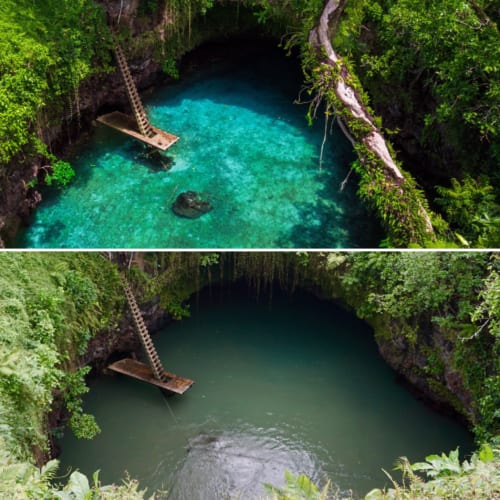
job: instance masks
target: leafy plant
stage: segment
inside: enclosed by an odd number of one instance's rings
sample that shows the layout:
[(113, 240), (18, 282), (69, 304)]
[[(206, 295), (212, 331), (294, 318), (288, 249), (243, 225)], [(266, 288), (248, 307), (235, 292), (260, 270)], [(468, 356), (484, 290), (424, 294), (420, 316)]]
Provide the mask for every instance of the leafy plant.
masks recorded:
[[(109, 59), (106, 43), (106, 24), (103, 10), (90, 0), (48, 0), (42, 2), (3, 0), (0, 9), (0, 165), (7, 163), (22, 150), (31, 154), (38, 154), (43, 136), (43, 128), (50, 125), (52, 115), (58, 118), (62, 107), (66, 107), (68, 114), (77, 116), (79, 112), (78, 86), (89, 75), (106, 69), (106, 63)], [(66, 173), (61, 179), (67, 179)]]
[(63, 187), (67, 186), (76, 174), (70, 163), (61, 160), (56, 162), (52, 166), (52, 173), (46, 175), (45, 180), (46, 184), (50, 186), (53, 185)]
[[(416, 499), (439, 498), (445, 499), (478, 498), (496, 498), (500, 493), (500, 461), (499, 450), (485, 443), (478, 452), (474, 453), (469, 461), (460, 462), (457, 449), (448, 454), (426, 456), (426, 462), (411, 464), (405, 457), (401, 458), (396, 466), (396, 470), (403, 471), (403, 484), (399, 484), (388, 474), (393, 486), (387, 490), (375, 489), (366, 494), (365, 500), (406, 499)], [(429, 479), (425, 481), (415, 472), (424, 472)]]
[(266, 483), (264, 486), (270, 495), (272, 500), (327, 500), (330, 488), (330, 483), (326, 484), (322, 491), (304, 474), (295, 475), (285, 470), (285, 487), (277, 487)]
[[(116, 304), (123, 300), (121, 289), (118, 295), (114, 289), (113, 270), (98, 254), (2, 254), (0, 261), (0, 356), (2, 363), (0, 382), (0, 425), (9, 450), (21, 459), (30, 459), (33, 449), (47, 450), (47, 440), (46, 417), (53, 402), (54, 391), (58, 391), (66, 401), (71, 414), (75, 432), (88, 436), (96, 431), (95, 422), (81, 410), (81, 397), (86, 391), (84, 379), (88, 369), (78, 369), (78, 355), (86, 350), (87, 343), (96, 331), (113, 323), (116, 312)], [(103, 270), (108, 268), (107, 276), (103, 276)]]
[[(500, 207), (495, 202), (494, 190), (485, 177), (474, 179), (468, 176), (461, 182), (455, 179), (451, 179), (451, 188), (446, 188), (438, 186), (437, 190), (440, 196), (436, 200), (443, 208), (451, 227), (471, 243), (476, 244), (480, 239), (489, 241), (492, 247), (500, 245), (500, 240), (495, 242), (493, 235), (496, 227), (496, 233), (500, 234), (500, 221), (495, 219), (500, 213)], [(468, 242), (461, 239), (463, 244)]]

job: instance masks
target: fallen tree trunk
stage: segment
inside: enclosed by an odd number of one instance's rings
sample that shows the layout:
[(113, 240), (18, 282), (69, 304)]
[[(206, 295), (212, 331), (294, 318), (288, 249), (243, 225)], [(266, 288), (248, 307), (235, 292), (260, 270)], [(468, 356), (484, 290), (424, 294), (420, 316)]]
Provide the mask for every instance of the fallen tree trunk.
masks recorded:
[(395, 246), (423, 245), (434, 238), (434, 231), (427, 206), (427, 202), (421, 191), (416, 188), (414, 180), (407, 174), (402, 172), (394, 159), (394, 154), (380, 131), (362, 94), (360, 85), (345, 63), (332, 47), (331, 40), (330, 25), (344, 4), (346, 0), (327, 0), (317, 25), (309, 32), (309, 45), (312, 50), (307, 62), (311, 92), (315, 93), (312, 109), (317, 110), (320, 102), (326, 101), (326, 115), (332, 108), (336, 115), (342, 130), (353, 144), (359, 158), (354, 167), (361, 179), (359, 192), (362, 198), (376, 210), (387, 230), (391, 244)]

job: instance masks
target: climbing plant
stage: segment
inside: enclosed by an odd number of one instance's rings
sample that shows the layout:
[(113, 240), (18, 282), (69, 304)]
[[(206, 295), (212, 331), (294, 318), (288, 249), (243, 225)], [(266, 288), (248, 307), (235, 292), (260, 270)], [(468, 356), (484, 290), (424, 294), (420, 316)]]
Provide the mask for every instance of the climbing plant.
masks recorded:
[[(374, 111), (390, 115), (395, 109), (407, 131), (395, 130), (390, 132), (398, 139), (403, 131), (406, 139), (418, 130), (421, 154), (443, 166), (443, 177), (458, 177), (455, 166), (459, 166), (459, 176), (485, 174), (492, 178), (481, 181), (498, 186), (497, 168), (500, 146), (498, 133), (500, 105), (498, 50), (500, 38), (496, 21), (498, 17), (489, 2), (441, 0), (428, 6), (426, 2), (400, 1), (374, 2), (366, 0), (339, 2), (337, 11), (330, 21), (333, 47), (342, 58), (336, 68), (321, 66), (322, 55), (309, 50), (309, 33), (321, 12), (325, 2), (272, 2), (263, 0), (253, 2), (258, 8), (259, 21), (269, 20), (281, 26), (287, 46), (295, 45), (300, 47), (310, 93), (312, 115), (328, 120), (333, 111), (340, 117), (351, 133), (359, 159), (352, 167), (360, 177), (359, 194), (380, 216), (390, 236), (385, 244), (391, 246), (497, 246), (500, 223), (498, 215), (498, 199), (472, 213), (475, 228), (470, 238), (462, 237), (471, 227), (457, 227), (452, 219), (452, 233), (443, 218), (431, 212), (431, 221), (437, 234), (435, 239), (427, 234), (428, 221), (422, 224), (422, 213), (430, 210), (426, 198), (411, 176), (416, 174), (429, 192), (434, 186), (425, 177), (418, 163), (406, 165), (405, 182), (398, 187), (385, 175), (382, 162), (371, 154), (362, 139), (369, 131), (363, 121), (355, 119), (331, 90), (341, 67), (344, 75), (347, 67), (351, 78), (347, 83), (357, 92), (362, 105), (373, 117), (377, 127), (382, 130), (382, 123)], [(318, 94), (326, 104), (324, 112), (319, 104)], [(396, 157), (388, 143), (390, 155)], [(446, 206), (442, 215), (449, 215)]]

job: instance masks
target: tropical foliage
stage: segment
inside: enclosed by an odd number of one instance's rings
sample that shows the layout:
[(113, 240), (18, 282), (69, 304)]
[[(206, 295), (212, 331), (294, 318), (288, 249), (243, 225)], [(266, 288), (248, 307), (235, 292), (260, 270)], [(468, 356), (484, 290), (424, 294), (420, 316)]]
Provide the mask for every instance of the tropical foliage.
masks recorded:
[(318, 487), (306, 476), (303, 474), (296, 476), (289, 472), (285, 472), (285, 487), (279, 487), (269, 484), (265, 484), (266, 490), (269, 492), (271, 500), (328, 500), (330, 485), (329, 483), (320, 491)]
[(22, 151), (47, 154), (50, 145), (45, 142), (44, 129), (59, 123), (61, 115), (77, 115), (79, 111), (79, 86), (84, 80), (97, 71), (102, 71), (110, 57), (107, 50), (104, 12), (92, 0), (48, 0), (43, 2), (24, 0), (2, 0), (0, 7), (0, 165), (5, 164)]
[[(347, 3), (336, 34), (335, 45), (356, 64), (356, 70), (376, 109), (384, 115), (396, 134), (394, 139), (399, 147), (405, 144), (417, 151), (416, 162), (407, 162), (406, 167), (422, 182), (430, 196), (435, 197), (435, 183), (444, 185), (439, 190), (439, 202), (454, 234), (454, 240), (461, 246), (499, 247), (499, 180), (497, 168), (500, 157), (500, 37), (498, 29), (498, 12), (489, 1), (438, 0), (431, 2), (415, 2), (411, 0), (385, 1), (352, 0)], [(458, 200), (463, 195), (469, 215), (466, 215)]]
[[(446, 454), (426, 456), (426, 462), (410, 463), (406, 457), (401, 457), (397, 462), (393, 470), (402, 472), (403, 479), (401, 483), (393, 478), (393, 473), (386, 472), (392, 486), (384, 489), (375, 488), (366, 494), (365, 500), (416, 500), (441, 499), (492, 499), (500, 496), (500, 449), (485, 443), (470, 459), (460, 462), (458, 449)], [(328, 484), (321, 492), (305, 475), (295, 476), (287, 472), (285, 486), (281, 488), (266, 484), (271, 500), (336, 500), (352, 498), (344, 493), (332, 491)]]
[[(497, 410), (500, 405), (499, 353), (500, 345), (497, 324), (500, 313), (498, 298), (498, 276), (500, 262), (497, 254), (474, 253), (368, 254), (352, 256), (348, 261), (349, 270), (340, 277), (345, 295), (358, 298), (352, 302), (359, 316), (366, 319), (374, 326), (379, 342), (405, 342), (411, 352), (420, 352), (428, 359), (424, 370), (429, 384), (444, 397), (449, 394), (451, 403), (460, 413), (465, 413), (474, 424), (478, 438), (483, 439), (497, 435), (500, 431), (500, 415)], [(460, 374), (465, 388), (474, 395), (474, 404), (467, 408), (453, 398), (445, 388), (445, 378), (443, 358), (447, 358), (448, 368)], [(430, 343), (426, 331), (433, 332)]]
[(77, 434), (83, 437), (92, 437), (98, 430), (93, 418), (82, 412), (81, 396), (88, 390), (83, 379), (89, 368), (80, 366), (79, 357), (86, 352), (88, 342), (97, 331), (110, 327), (116, 321), (118, 304), (122, 304), (122, 297), (114, 291), (118, 283), (114, 268), (108, 268), (105, 277), (101, 274), (106, 267), (106, 261), (99, 262), (98, 255), (80, 254), (4, 254), (0, 254), (0, 426), (2, 430), (2, 441), (14, 458), (30, 460), (35, 449), (45, 453), (49, 451), (47, 418), (56, 394), (64, 401), (70, 413), (70, 423)]
[[(375, 489), (366, 495), (365, 500), (414, 499), (427, 499), (431, 498), (450, 499), (468, 498), (483, 499), (497, 498), (500, 494), (500, 450), (485, 444), (469, 459), (460, 463), (458, 449), (447, 454), (426, 456), (426, 462), (412, 464), (405, 458), (401, 458), (395, 468), (403, 472), (403, 485), (398, 484), (389, 474), (393, 487), (385, 490)], [(425, 481), (418, 472), (424, 473), (429, 480)]]
[(77, 471), (73, 472), (65, 485), (58, 485), (57, 476), (58, 461), (53, 459), (40, 468), (26, 462), (20, 462), (13, 459), (5, 452), (5, 448), (0, 443), (0, 494), (3, 499), (10, 500), (20, 500), (31, 499), (36, 500), (44, 498), (67, 500), (95, 500), (100, 499), (119, 500), (123, 499), (138, 500), (144, 498), (145, 492), (140, 490), (136, 481), (126, 480), (123, 485), (116, 485), (102, 486), (99, 481), (98, 472), (93, 475), (93, 484), (90, 483), (87, 477)]
[[(436, 2), (349, 0), (335, 20), (333, 42), (352, 77), (352, 83), (366, 107), (373, 106), (372, 115), (381, 114), (394, 133), (391, 137), (399, 150), (403, 146), (413, 154), (404, 156), (407, 181), (404, 198), (388, 186), (378, 164), (357, 140), (356, 151), (366, 165), (356, 162), (353, 167), (360, 177), (359, 195), (381, 216), (390, 238), (385, 244), (399, 246), (500, 246), (500, 179), (496, 167), (500, 158), (500, 100), (498, 11), (487, 0), (440, 0)], [(10, 162), (19, 169), (26, 159), (42, 154), (53, 168), (45, 180), (66, 185), (74, 172), (51, 155), (50, 130), (71, 122), (74, 127), (80, 116), (80, 87), (92, 76), (109, 70), (111, 59), (110, 41), (103, 8), (91, 0), (55, 1), (4, 0), (0, 7), (0, 177), (6, 177), (6, 165)], [(127, 28), (121, 30), (131, 56), (151, 55), (171, 76), (178, 76), (177, 61), (180, 56), (206, 39), (208, 28), (219, 34), (216, 19), (211, 19), (208, 27), (206, 13), (221, 11), (214, 0), (142, 0), (138, 5), (136, 22), (144, 32), (137, 37)], [(329, 120), (334, 106), (357, 138), (359, 125), (318, 82), (318, 65), (309, 49), (308, 36), (324, 5), (322, 0), (289, 0), (278, 2), (266, 0), (243, 0), (235, 7), (251, 9), (266, 30), (282, 40), (287, 49), (298, 45), (312, 100), (318, 92), (325, 95), (326, 113), (319, 107), (319, 114)], [(419, 219), (422, 209), (428, 210), (426, 196), (433, 209), (439, 206), (446, 223), (438, 216), (432, 221), (441, 239), (429, 240)], [(159, 36), (152, 23), (166, 20)], [(425, 188), (425, 198), (412, 176)], [(375, 118), (378, 127), (382, 127), (381, 119)]]

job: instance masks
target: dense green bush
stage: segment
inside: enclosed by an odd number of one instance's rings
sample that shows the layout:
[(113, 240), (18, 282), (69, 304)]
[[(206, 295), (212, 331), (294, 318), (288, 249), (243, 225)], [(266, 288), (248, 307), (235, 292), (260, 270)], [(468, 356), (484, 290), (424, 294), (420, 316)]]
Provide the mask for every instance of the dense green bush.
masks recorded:
[(72, 473), (64, 486), (57, 484), (56, 475), (58, 464), (57, 460), (52, 460), (40, 468), (26, 462), (20, 462), (14, 459), (6, 452), (2, 442), (0, 440), (0, 497), (6, 500), (47, 499), (80, 500), (124, 500), (139, 500), (144, 498), (145, 491), (139, 490), (137, 482), (132, 480), (126, 480), (123, 485), (101, 486), (97, 471), (93, 477), (93, 484), (89, 482), (88, 478), (76, 470)]
[[(500, 338), (498, 326), (500, 315), (500, 260), (497, 254), (490, 255), (484, 253), (397, 253), (385, 254), (369, 253), (350, 256), (340, 278), (344, 295), (355, 299), (349, 301), (354, 305), (359, 316), (368, 320), (375, 328), (376, 335), (383, 339), (392, 340), (404, 339), (411, 349), (430, 349), (427, 353), (429, 363), (435, 358), (434, 370), (438, 366), (441, 355), (428, 339), (428, 330), (435, 330), (447, 344), (452, 357), (446, 363), (461, 375), (466, 389), (473, 395), (473, 412), (467, 415), (474, 425), (478, 439), (483, 440), (500, 434), (500, 414), (497, 410), (500, 405)], [(439, 370), (434, 373), (430, 364), (427, 370), (432, 384), (432, 380), (441, 382)]]
[(79, 85), (90, 75), (105, 68), (110, 56), (104, 12), (92, 0), (47, 0), (43, 1), (17, 0), (2, 0), (0, 7), (0, 165), (5, 164), (22, 151), (46, 154), (47, 150), (42, 130), (54, 120), (59, 123), (61, 114), (77, 114), (79, 107)]
[(78, 357), (86, 351), (88, 341), (99, 330), (109, 328), (116, 320), (120, 306), (123, 302), (116, 273), (98, 254), (5, 253), (0, 255), (0, 369), (0, 423), (4, 443), (13, 456), (25, 460), (32, 459), (33, 450), (47, 451), (47, 416), (53, 402), (55, 392), (60, 393), (70, 411), (72, 428), (81, 436), (90, 437), (97, 431), (94, 421), (81, 411), (81, 397), (87, 389), (83, 379), (88, 370), (79, 366)]
[[(365, 500), (420, 500), (437, 498), (442, 499), (486, 499), (498, 498), (500, 494), (500, 449), (484, 444), (469, 460), (459, 461), (458, 450), (454, 450), (448, 454), (426, 456), (426, 462), (411, 464), (404, 456), (395, 467), (403, 472), (403, 484), (399, 484), (388, 474), (391, 479), (393, 487), (383, 490), (377, 489), (373, 490), (366, 495)], [(425, 474), (427, 481), (416, 472), (421, 472)]]
[[(405, 166), (415, 175), (419, 176), (431, 197), (436, 177), (449, 184), (441, 188), (439, 195), (443, 212), (455, 233), (455, 242), (463, 246), (497, 248), (500, 243), (500, 209), (498, 164), (500, 160), (500, 35), (498, 28), (498, 13), (489, 1), (437, 0), (433, 2), (416, 2), (412, 0), (386, 0), (375, 2), (367, 0), (354, 0), (347, 2), (334, 42), (339, 51), (356, 63), (356, 71), (375, 108), (389, 117), (397, 135), (404, 142), (415, 140), (419, 149), (420, 162), (432, 164), (439, 172), (430, 172), (434, 181), (427, 181), (418, 164)], [(463, 195), (469, 202), (469, 215), (457, 214), (457, 197)]]

